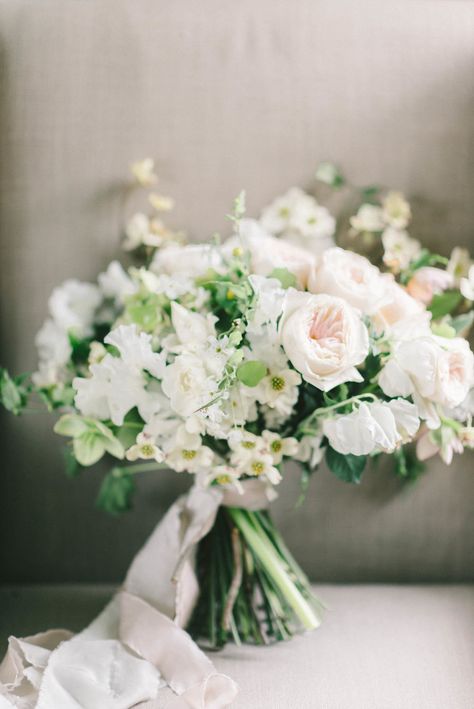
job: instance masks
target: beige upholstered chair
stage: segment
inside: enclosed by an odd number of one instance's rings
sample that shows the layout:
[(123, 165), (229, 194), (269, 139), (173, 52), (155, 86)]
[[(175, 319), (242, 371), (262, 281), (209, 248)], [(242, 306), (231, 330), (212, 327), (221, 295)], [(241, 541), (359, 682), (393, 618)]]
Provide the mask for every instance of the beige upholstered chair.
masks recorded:
[[(474, 247), (474, 2), (464, 1), (200, 0), (0, 0), (1, 362), (18, 371), (35, 367), (33, 336), (44, 317), (47, 295), (57, 282), (68, 277), (92, 278), (118, 251), (118, 233), (122, 216), (120, 197), (129, 162), (150, 154), (156, 158), (162, 189), (177, 199), (176, 221), (198, 240), (227, 229), (224, 217), (234, 196), (245, 186), (251, 214), (292, 184), (309, 185), (317, 162), (327, 158), (339, 162), (355, 182), (389, 184), (413, 197), (416, 235), (447, 254), (454, 243)], [(268, 649), (230, 647), (214, 660), (243, 687), (235, 707), (266, 709), (470, 709), (474, 704), (474, 590), (474, 532), (472, 455), (465, 454), (449, 470), (435, 460), (417, 486), (402, 486), (383, 466), (368, 472), (361, 487), (347, 487), (322, 468), (315, 476), (304, 508), (293, 512), (298, 489), (297, 472), (289, 470), (275, 510), (286, 539), (316, 583), (329, 606), (325, 624), (310, 637)], [(171, 473), (142, 479), (136, 512), (120, 520), (108, 518), (92, 506), (101, 475), (92, 471), (73, 483), (63, 475), (60, 442), (53, 436), (48, 416), (2, 419), (1, 532), (1, 580), (9, 585), (0, 592), (1, 638), (62, 624), (75, 628), (86, 622), (106, 599), (110, 584), (118, 582), (130, 559), (163, 512), (188, 481)]]

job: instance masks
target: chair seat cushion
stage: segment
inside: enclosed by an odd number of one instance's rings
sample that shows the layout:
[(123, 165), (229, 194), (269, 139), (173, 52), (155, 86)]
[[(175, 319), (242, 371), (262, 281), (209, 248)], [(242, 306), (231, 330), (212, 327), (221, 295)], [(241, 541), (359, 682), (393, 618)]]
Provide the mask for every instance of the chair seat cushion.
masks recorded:
[[(316, 591), (328, 607), (323, 625), (311, 634), (266, 648), (230, 645), (223, 651), (210, 656), (219, 670), (233, 677), (242, 688), (234, 709), (471, 709), (474, 705), (474, 586), (395, 586), (365, 585), (361, 586), (317, 586)], [(0, 640), (4, 649), (8, 634), (23, 635), (59, 625), (78, 630), (98, 612), (113, 590), (109, 587), (71, 586), (37, 587), (0, 589)], [(168, 701), (163, 692), (163, 708)]]

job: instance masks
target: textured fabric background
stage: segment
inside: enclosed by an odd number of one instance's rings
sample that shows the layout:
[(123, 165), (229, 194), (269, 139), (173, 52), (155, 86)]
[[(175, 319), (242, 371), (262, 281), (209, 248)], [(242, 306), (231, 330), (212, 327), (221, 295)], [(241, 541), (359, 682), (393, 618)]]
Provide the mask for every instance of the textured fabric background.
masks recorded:
[[(226, 233), (225, 213), (242, 186), (247, 189), (250, 214), (292, 184), (310, 185), (315, 165), (324, 158), (340, 162), (354, 182), (391, 184), (415, 198), (414, 234), (447, 254), (455, 243), (473, 246), (474, 194), (474, 2), (382, 2), (311, 0), (201, 0), (200, 4), (181, 0), (0, 0), (0, 194), (1, 362), (17, 371), (35, 367), (33, 335), (45, 317), (47, 295), (65, 277), (93, 278), (118, 251), (118, 232), (122, 217), (120, 197), (129, 161), (151, 154), (157, 159), (161, 190), (177, 198), (176, 222), (197, 239), (205, 239), (216, 229)], [(286, 538), (313, 578), (320, 580), (465, 580), (474, 577), (472, 456), (467, 454), (448, 470), (436, 461), (416, 487), (402, 487), (382, 467), (368, 473), (360, 488), (347, 487), (321, 470), (313, 481), (306, 505), (296, 513), (297, 473), (289, 470), (276, 510)], [(135, 514), (119, 520), (108, 518), (92, 506), (102, 474), (88, 470), (78, 482), (64, 477), (60, 442), (51, 432), (51, 419), (47, 415), (16, 420), (3, 416), (0, 529), (3, 581), (117, 580), (159, 516), (189, 480), (169, 473), (142, 478)]]

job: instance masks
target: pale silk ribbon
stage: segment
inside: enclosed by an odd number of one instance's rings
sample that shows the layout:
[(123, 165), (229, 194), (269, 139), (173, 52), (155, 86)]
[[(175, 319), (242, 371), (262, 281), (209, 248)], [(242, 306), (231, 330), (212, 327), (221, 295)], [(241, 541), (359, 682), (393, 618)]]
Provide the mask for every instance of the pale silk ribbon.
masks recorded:
[(194, 570), (194, 553), (197, 543), (211, 530), (219, 505), (232, 506), (255, 510), (265, 508), (274, 496), (274, 490), (261, 480), (245, 480), (243, 495), (228, 489), (206, 488), (196, 485), (171, 507), (131, 564), (123, 586), (97, 618), (84, 630), (75, 636), (67, 630), (52, 630), (25, 638), (10, 637), (7, 652), (0, 666), (0, 709), (146, 709), (218, 709), (229, 706), (237, 695), (238, 688), (231, 678), (217, 672), (213, 664), (184, 630), (196, 602), (199, 590)]

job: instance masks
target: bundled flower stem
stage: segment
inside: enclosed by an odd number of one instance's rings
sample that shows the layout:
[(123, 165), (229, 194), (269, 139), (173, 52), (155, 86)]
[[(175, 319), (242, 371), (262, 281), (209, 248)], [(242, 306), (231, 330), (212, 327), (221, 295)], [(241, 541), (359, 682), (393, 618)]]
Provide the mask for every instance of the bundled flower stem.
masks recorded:
[(297, 631), (314, 629), (319, 626), (322, 605), (312, 592), (308, 580), (284, 544), (267, 511), (252, 512), (244, 509), (221, 507), (219, 511), (213, 528), (199, 545), (197, 557), (197, 569), (201, 592), (190, 626), (191, 633), (199, 640), (206, 639), (212, 648), (220, 648), (231, 638), (237, 643), (269, 644), (276, 641), (290, 639)]

